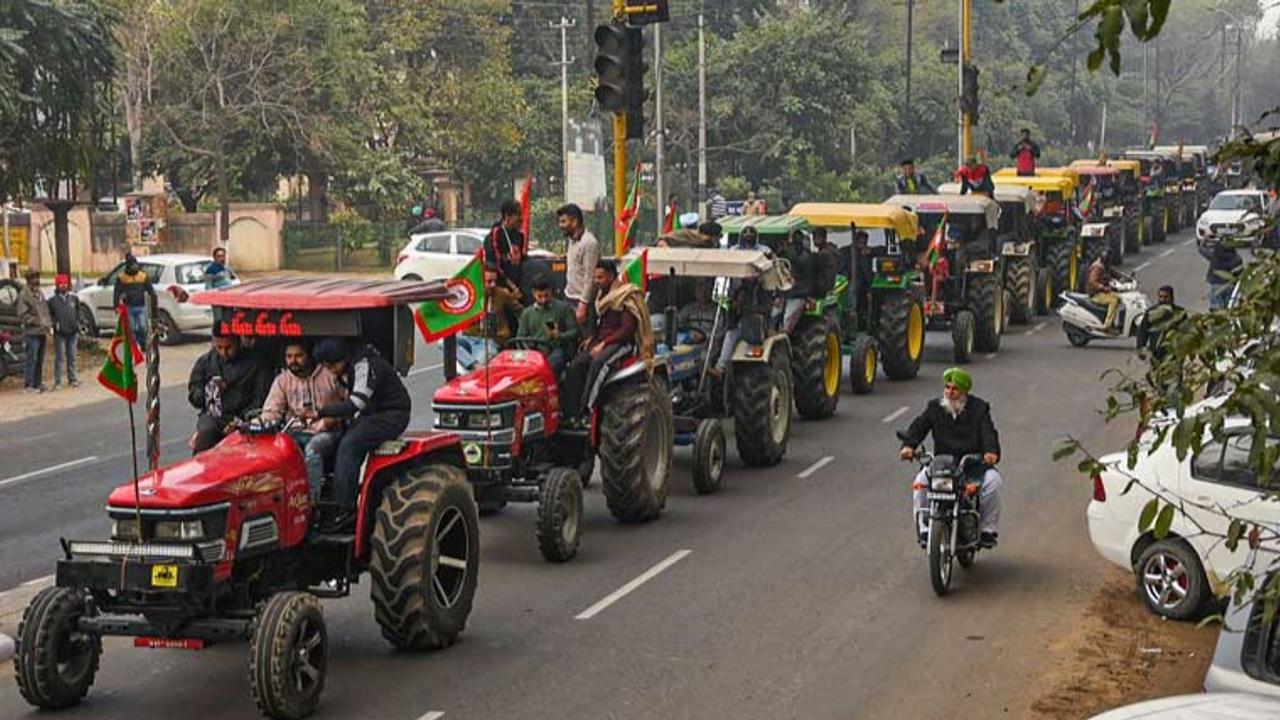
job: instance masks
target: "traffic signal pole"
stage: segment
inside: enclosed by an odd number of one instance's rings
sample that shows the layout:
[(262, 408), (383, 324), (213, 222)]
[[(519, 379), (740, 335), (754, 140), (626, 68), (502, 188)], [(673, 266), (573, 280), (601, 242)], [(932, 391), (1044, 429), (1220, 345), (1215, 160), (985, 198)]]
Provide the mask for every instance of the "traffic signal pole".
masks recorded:
[[(615, 255), (623, 255), (626, 251), (626, 238), (624, 233), (618, 231), (620, 215), (626, 202), (626, 186), (628, 161), (627, 154), (627, 113), (624, 109), (614, 113), (613, 125), (614, 135), (614, 208)], [(626, 17), (625, 0), (613, 0), (613, 18), (620, 21)]]
[[(961, 4), (961, 86), (963, 91), (964, 68), (970, 64), (971, 58), (971, 0), (960, 0)], [(972, 119), (969, 113), (961, 112), (961, 164), (973, 154), (972, 137)]]

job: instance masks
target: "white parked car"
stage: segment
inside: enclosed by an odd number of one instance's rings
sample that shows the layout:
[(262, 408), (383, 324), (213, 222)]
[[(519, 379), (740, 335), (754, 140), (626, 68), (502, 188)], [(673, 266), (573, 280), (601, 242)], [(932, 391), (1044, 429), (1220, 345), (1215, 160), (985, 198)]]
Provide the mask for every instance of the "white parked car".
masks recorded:
[[(1093, 498), (1087, 509), (1088, 530), (1096, 550), (1106, 559), (1135, 573), (1139, 593), (1152, 611), (1175, 620), (1193, 617), (1213, 599), (1211, 583), (1220, 581), (1249, 560), (1248, 544), (1242, 541), (1233, 552), (1224, 542), (1231, 516), (1271, 527), (1280, 527), (1280, 505), (1261, 490), (1249, 461), (1253, 428), (1246, 418), (1234, 418), (1224, 423), (1225, 438), (1216, 442), (1207, 431), (1200, 452), (1179, 461), (1173, 444), (1167, 441), (1152, 455), (1144, 447), (1132, 472), (1126, 469), (1122, 452), (1102, 458), (1108, 469), (1093, 478)], [(1168, 500), (1182, 503), (1183, 510), (1176, 512), (1168, 537), (1158, 541), (1150, 531), (1139, 533), (1138, 522), (1142, 509), (1152, 497), (1152, 488)], [(1279, 548), (1264, 543), (1259, 552), (1263, 558), (1274, 558)], [(1142, 481), (1124, 492), (1134, 476)], [(1268, 444), (1280, 443), (1280, 438), (1268, 438)]]
[(1273, 720), (1280, 716), (1280, 701), (1272, 698), (1241, 693), (1210, 693), (1176, 696), (1138, 703), (1093, 716), (1090, 720)]
[(1242, 189), (1219, 192), (1211, 201), (1208, 207), (1199, 217), (1196, 227), (1197, 237), (1202, 240), (1235, 239), (1260, 240), (1263, 228), (1273, 219), (1275, 208), (1265, 191), (1256, 189)]
[[(139, 265), (147, 274), (157, 294), (158, 308), (157, 330), (161, 344), (170, 345), (178, 343), (183, 333), (209, 331), (213, 324), (213, 312), (211, 306), (189, 303), (189, 295), (206, 288), (204, 270), (211, 261), (209, 256), (178, 254), (157, 254), (138, 257)], [(77, 295), (81, 302), (80, 328), (83, 333), (97, 337), (102, 331), (114, 331), (117, 318), (113, 303), (115, 279), (125, 266), (122, 262), (95, 283), (78, 290)], [(233, 272), (232, 285), (240, 284)]]
[[(1208, 692), (1246, 692), (1280, 699), (1280, 617), (1265, 621), (1265, 603), (1255, 602), (1255, 592), (1250, 592), (1238, 603), (1233, 600), (1225, 614), (1212, 661), (1204, 680), (1204, 689)], [(1275, 580), (1275, 575), (1267, 575), (1264, 568), (1255, 573), (1256, 588), (1266, 587)]]
[(453, 277), (481, 248), (489, 229), (482, 228), (461, 228), (450, 230), (410, 235), (410, 240), (400, 252), (394, 270), (394, 277), (398, 280), (431, 280)]

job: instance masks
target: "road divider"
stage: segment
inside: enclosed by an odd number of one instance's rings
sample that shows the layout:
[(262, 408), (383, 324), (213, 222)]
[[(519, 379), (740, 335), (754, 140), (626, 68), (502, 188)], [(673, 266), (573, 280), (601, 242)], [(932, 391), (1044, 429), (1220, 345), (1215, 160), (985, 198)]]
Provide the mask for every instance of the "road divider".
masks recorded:
[(882, 424), (887, 424), (891, 423), (905, 413), (909, 411), (910, 406), (902, 406), (881, 420)]
[(693, 551), (689, 549), (682, 549), (673, 553), (615, 591), (575, 616), (576, 620), (589, 620), (628, 595), (669, 568), (682, 560)]
[(94, 462), (98, 460), (98, 456), (94, 455), (62, 463), (8, 478), (0, 480), (0, 487), (3, 487), (33, 479), (46, 474), (76, 467)]
[(824, 457), (815, 462), (797, 474), (797, 478), (802, 479), (806, 479), (830, 463), (834, 460), (834, 456), (824, 456)]

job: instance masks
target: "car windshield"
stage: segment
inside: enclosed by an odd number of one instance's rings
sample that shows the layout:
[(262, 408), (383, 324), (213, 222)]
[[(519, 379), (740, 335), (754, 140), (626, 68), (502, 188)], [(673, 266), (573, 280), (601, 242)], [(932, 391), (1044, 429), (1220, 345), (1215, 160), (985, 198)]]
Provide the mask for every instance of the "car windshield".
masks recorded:
[(1260, 210), (1260, 203), (1257, 197), (1253, 195), (1242, 194), (1226, 195), (1219, 195), (1214, 197), (1210, 204), (1209, 209), (1218, 210)]

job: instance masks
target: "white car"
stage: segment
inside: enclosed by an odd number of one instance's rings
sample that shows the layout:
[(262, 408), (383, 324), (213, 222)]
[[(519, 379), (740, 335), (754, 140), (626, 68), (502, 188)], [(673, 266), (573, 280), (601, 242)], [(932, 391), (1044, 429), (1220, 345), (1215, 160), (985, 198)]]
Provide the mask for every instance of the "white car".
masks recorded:
[(1130, 705), (1093, 716), (1090, 720), (1274, 720), (1280, 716), (1280, 700), (1242, 693), (1209, 693), (1177, 696), (1148, 701)]
[(482, 228), (460, 228), (452, 230), (416, 234), (411, 236), (409, 241), (399, 254), (394, 271), (394, 279), (418, 281), (450, 278), (469, 262), (481, 248), (489, 230)]
[[(1280, 617), (1265, 621), (1265, 603), (1255, 602), (1256, 592), (1248, 592), (1238, 603), (1233, 599), (1224, 616), (1212, 661), (1204, 680), (1204, 691), (1213, 693), (1230, 692), (1246, 692), (1280, 699)], [(1265, 568), (1254, 567), (1256, 588), (1268, 587), (1276, 579), (1273, 573), (1268, 575)]]
[(1259, 240), (1261, 232), (1273, 217), (1275, 208), (1265, 191), (1255, 189), (1226, 190), (1215, 196), (1197, 222), (1196, 229), (1197, 237), (1202, 240), (1235, 239)]
[[(1169, 439), (1152, 455), (1145, 445), (1132, 472), (1126, 469), (1125, 454), (1119, 453), (1101, 458), (1107, 469), (1093, 478), (1093, 498), (1087, 509), (1088, 530), (1096, 550), (1108, 561), (1134, 572), (1141, 597), (1153, 612), (1174, 619), (1192, 618), (1213, 599), (1215, 586), (1248, 561), (1250, 551), (1245, 541), (1231, 551), (1224, 539), (1232, 517), (1269, 527), (1280, 527), (1280, 503), (1273, 502), (1260, 488), (1249, 460), (1253, 429), (1247, 418), (1232, 418), (1225, 422), (1223, 441), (1213, 440), (1207, 429), (1200, 451), (1180, 461)], [(1153, 496), (1152, 490), (1183, 508), (1175, 513), (1168, 536), (1158, 541), (1151, 531), (1138, 532), (1140, 511)], [(1280, 548), (1264, 543), (1259, 551), (1260, 557), (1274, 559)], [(1268, 438), (1268, 445), (1280, 443), (1280, 438)], [(1141, 481), (1125, 491), (1133, 477)]]
[[(147, 274), (157, 295), (158, 311), (157, 330), (161, 344), (171, 345), (179, 342), (183, 333), (210, 330), (213, 324), (213, 314), (211, 306), (189, 303), (189, 294), (206, 289), (204, 269), (212, 261), (209, 256), (178, 254), (157, 254), (138, 256), (139, 265)], [(76, 292), (81, 303), (80, 329), (85, 335), (96, 336), (102, 332), (114, 330), (117, 318), (113, 302), (115, 279), (125, 266), (123, 261), (107, 274)], [(232, 285), (239, 284), (239, 280), (232, 274)]]

